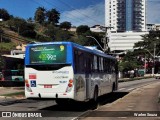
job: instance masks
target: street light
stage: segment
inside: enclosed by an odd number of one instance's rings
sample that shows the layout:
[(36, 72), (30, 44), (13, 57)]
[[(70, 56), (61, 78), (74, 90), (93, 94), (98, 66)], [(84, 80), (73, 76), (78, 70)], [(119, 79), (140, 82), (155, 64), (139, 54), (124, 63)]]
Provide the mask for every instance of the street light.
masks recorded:
[(104, 52), (105, 52), (101, 45), (100, 44), (97, 40), (97, 39), (92, 36), (85, 36), (89, 38), (93, 38), (97, 43), (103, 51)]
[[(147, 49), (143, 49), (145, 50), (153, 57), (153, 61), (152, 74), (154, 77), (155, 69), (155, 60), (156, 56), (160, 53), (160, 50), (156, 55), (156, 43), (154, 43), (154, 48), (153, 46), (154, 53), (153, 54)], [(156, 37), (156, 40), (160, 39), (158, 38), (160, 37)]]

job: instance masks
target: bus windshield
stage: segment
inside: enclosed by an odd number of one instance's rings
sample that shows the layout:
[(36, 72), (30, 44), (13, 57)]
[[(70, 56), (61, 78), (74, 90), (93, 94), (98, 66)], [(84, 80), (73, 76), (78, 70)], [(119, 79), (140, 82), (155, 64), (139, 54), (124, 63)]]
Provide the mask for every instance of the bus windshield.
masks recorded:
[(66, 51), (66, 45), (53, 44), (51, 45), (42, 45), (34, 46), (30, 47), (30, 64), (46, 64), (61, 63), (65, 63), (66, 61), (67, 51), (66, 53), (67, 49)]

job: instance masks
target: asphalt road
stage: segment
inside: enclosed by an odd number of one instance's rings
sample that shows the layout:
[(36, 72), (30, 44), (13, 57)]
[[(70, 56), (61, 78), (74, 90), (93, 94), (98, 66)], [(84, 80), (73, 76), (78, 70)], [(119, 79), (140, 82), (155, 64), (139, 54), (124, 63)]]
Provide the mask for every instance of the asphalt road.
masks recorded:
[[(73, 120), (77, 118), (75, 117), (82, 115), (87, 112), (90, 111), (92, 111), (93, 107), (90, 103), (82, 103), (64, 106), (60, 106), (55, 103), (55, 101), (51, 100), (44, 101), (28, 100), (2, 100), (4, 101), (0, 101), (0, 111), (16, 111), (21, 112), (26, 111), (33, 112), (33, 111), (42, 113), (43, 118), (38, 118), (38, 120), (51, 120), (49, 119), (56, 120)], [(160, 82), (160, 80), (159, 79), (149, 78), (151, 79), (138, 80), (134, 81), (126, 82), (119, 83), (119, 90), (114, 93), (110, 94), (108, 94), (99, 98), (99, 104), (100, 106), (105, 105), (109, 103), (112, 103), (118, 99), (123, 97), (129, 93), (131, 91), (137, 88), (139, 88), (146, 85), (157, 82)], [(21, 118), (11, 118), (11, 120), (16, 119), (14, 120), (18, 120), (23, 119)], [(10, 118), (3, 118), (4, 120), (7, 119), (7, 120)], [(28, 118), (22, 118), (24, 119), (28, 120)], [(47, 118), (43, 116), (48, 116)], [(32, 119), (36, 119), (34, 118), (29, 118)]]
[(143, 86), (149, 84), (156, 82), (160, 82), (160, 79), (150, 78), (149, 79), (135, 80), (136, 81), (123, 82), (119, 83), (118, 90), (118, 92), (129, 92), (135, 89)]

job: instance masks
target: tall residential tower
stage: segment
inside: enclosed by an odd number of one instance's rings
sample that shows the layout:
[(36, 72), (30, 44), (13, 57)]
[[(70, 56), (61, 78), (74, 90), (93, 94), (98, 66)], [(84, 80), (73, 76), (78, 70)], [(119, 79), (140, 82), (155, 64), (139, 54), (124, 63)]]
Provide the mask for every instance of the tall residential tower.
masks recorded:
[(115, 27), (110, 30), (113, 31), (122, 32), (129, 31), (134, 31), (138, 32), (140, 31), (144, 31), (146, 30), (145, 25), (146, 27), (146, 0), (105, 0), (105, 23), (106, 27), (110, 26), (111, 27)]

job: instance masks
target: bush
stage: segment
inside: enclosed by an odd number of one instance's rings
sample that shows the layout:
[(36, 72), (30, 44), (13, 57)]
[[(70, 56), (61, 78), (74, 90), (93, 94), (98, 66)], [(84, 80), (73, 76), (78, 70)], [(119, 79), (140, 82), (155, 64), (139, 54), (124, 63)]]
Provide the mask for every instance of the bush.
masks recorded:
[(48, 42), (53, 40), (49, 37), (41, 35), (36, 35), (36, 39), (41, 42)]
[(34, 31), (32, 30), (26, 30), (22, 32), (21, 31), (21, 35), (25, 37), (34, 38), (36, 38), (36, 34), (38, 34)]
[(11, 40), (12, 39), (3, 37), (2, 40), (2, 42), (7, 43), (11, 42)]

